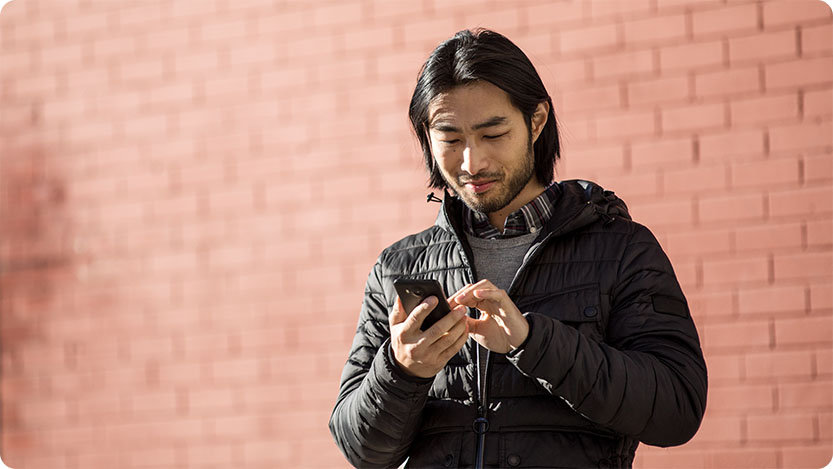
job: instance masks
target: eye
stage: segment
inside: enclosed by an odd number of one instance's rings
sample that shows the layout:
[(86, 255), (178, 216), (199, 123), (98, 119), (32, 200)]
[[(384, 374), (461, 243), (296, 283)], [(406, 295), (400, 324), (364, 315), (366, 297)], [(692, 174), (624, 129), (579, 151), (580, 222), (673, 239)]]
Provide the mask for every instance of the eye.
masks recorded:
[(444, 143), (449, 144), (454, 144), (459, 142), (459, 139), (452, 139), (450, 140), (440, 140)]
[(509, 132), (504, 132), (504, 133), (496, 135), (484, 135), (484, 138), (492, 140), (497, 139), (506, 135)]

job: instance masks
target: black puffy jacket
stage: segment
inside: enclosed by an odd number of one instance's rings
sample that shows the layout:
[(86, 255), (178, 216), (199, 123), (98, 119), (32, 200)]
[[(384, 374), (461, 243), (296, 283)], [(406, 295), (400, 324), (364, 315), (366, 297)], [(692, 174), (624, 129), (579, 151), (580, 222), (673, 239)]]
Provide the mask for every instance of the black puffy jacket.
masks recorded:
[[(474, 464), (478, 439), (476, 428), (484, 429), (484, 467), (630, 467), (638, 442), (660, 446), (681, 445), (690, 439), (699, 427), (706, 404), (707, 374), (695, 326), (669, 261), (649, 229), (630, 220), (624, 202), (595, 184), (578, 181), (561, 182), (553, 217), (533, 244), (508, 293), (532, 326), (526, 346), (508, 355), (490, 353), (484, 396), (477, 387), (477, 344), (470, 340), (432, 380), (405, 376), (393, 362), (389, 341), (388, 315), (396, 298), (393, 280), (401, 276), (438, 279), (449, 295), (475, 279), (470, 252), (460, 227), (460, 200), (447, 195), (434, 227), (402, 239), (382, 252), (368, 278), (357, 330), (341, 381), (340, 392), (330, 422), (331, 433), (348, 460), (357, 467), (396, 467), (408, 458), (407, 467), (469, 467)], [(481, 403), (488, 425), (475, 425)]]

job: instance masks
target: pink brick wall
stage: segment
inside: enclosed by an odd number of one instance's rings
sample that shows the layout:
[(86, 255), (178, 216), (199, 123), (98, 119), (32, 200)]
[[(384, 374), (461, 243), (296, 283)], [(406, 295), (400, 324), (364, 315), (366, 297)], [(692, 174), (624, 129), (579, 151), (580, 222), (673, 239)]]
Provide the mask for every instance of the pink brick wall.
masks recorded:
[(830, 8), (818, 1), (668, 0), (513, 2), (474, 0), (464, 2), (359, 0), (301, 1), (235, 0), (175, 1), (15, 0), (0, 14), (0, 309), (2, 458), (14, 468), (110, 468), (345, 467), (326, 426), (356, 321), (365, 277), (379, 251), (391, 242), (432, 222), (437, 206), (427, 204), (417, 145), (409, 132), (406, 108), (417, 70), (433, 46), (459, 29), (481, 25), (506, 33), (531, 56), (553, 96), (564, 133), (564, 159), (558, 177), (595, 179), (627, 199), (635, 217), (652, 227), (673, 260), (700, 330), (710, 373), (709, 407), (701, 430), (691, 443), (675, 449), (640, 448), (637, 467), (822, 467), (833, 457), (833, 38)]

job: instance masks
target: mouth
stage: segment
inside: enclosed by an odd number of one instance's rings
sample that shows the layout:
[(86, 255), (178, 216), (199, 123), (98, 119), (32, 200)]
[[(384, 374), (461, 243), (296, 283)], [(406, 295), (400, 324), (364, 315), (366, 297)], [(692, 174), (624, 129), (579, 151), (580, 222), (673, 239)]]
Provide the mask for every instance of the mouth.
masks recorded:
[(496, 182), (495, 180), (485, 180), (481, 181), (471, 181), (465, 183), (465, 187), (475, 193), (481, 193), (486, 191), (492, 187)]

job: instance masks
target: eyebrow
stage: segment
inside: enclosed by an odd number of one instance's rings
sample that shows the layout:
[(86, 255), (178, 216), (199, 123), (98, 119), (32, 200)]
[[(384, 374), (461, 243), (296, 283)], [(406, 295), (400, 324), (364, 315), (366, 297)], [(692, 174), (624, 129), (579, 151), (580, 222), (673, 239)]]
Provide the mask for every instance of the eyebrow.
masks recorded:
[[(473, 130), (478, 130), (484, 128), (498, 126), (506, 123), (508, 119), (506, 117), (498, 116), (494, 116), (473, 126)], [(447, 123), (439, 122), (437, 123), (432, 123), (430, 128), (444, 132), (462, 132), (459, 128)]]

